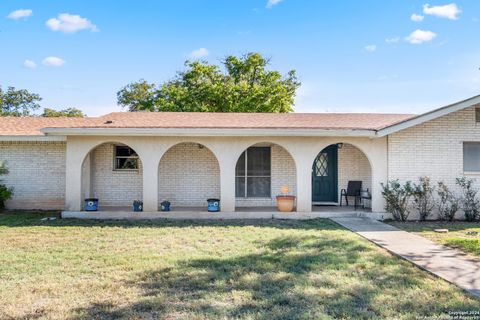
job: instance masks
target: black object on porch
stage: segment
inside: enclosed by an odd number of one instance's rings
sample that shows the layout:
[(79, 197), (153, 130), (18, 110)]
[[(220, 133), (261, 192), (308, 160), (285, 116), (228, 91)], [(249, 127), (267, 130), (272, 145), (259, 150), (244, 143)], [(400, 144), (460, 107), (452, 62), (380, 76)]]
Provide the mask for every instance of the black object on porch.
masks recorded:
[(348, 207), (348, 201), (348, 197), (354, 197), (354, 206), (356, 210), (357, 206), (361, 201), (361, 199), (362, 181), (348, 181), (347, 189), (343, 189), (341, 190), (340, 201), (340, 206), (342, 206), (342, 201), (344, 197), (347, 205)]

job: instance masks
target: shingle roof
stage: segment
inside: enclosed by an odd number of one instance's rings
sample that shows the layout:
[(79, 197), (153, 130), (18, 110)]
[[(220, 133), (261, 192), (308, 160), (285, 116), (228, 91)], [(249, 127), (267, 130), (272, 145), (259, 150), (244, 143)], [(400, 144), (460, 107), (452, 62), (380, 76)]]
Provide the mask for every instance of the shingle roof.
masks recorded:
[(385, 114), (363, 113), (287, 113), (283, 114), (261, 113), (189, 113), (161, 112), (157, 113), (145, 112), (115, 112), (100, 117), (74, 118), (8, 117), (0, 117), (0, 135), (44, 135), (40, 130), (44, 128), (200, 128), (223, 129), (311, 129), (338, 130), (378, 130), (400, 122), (413, 117), (409, 114)]

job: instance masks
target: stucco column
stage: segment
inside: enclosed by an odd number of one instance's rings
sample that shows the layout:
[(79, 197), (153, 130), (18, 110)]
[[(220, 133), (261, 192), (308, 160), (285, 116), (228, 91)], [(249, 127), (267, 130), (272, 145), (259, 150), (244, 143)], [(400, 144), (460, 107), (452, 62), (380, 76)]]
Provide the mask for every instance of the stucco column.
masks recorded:
[(386, 183), (388, 178), (388, 169), (386, 155), (384, 157), (378, 158), (373, 161), (372, 166), (372, 191), (371, 189), (372, 197), (372, 212), (385, 212), (385, 201), (382, 195), (381, 183)]
[(83, 154), (79, 149), (76, 143), (72, 141), (67, 141), (66, 148), (66, 177), (65, 200), (65, 210), (70, 211), (81, 211), (82, 197), (81, 193), (82, 191), (82, 172)]
[(297, 156), (295, 158), (297, 166), (297, 170), (296, 174), (297, 178), (297, 212), (312, 212), (312, 178), (311, 176), (312, 164), (309, 157), (303, 156)]
[(158, 211), (158, 186), (159, 182), (158, 177), (158, 159), (153, 156), (142, 156), (143, 178), (143, 210), (146, 212), (154, 212)]
[(220, 204), (222, 212), (235, 212), (235, 169), (236, 161), (223, 158), (218, 159), (219, 163), (220, 171)]

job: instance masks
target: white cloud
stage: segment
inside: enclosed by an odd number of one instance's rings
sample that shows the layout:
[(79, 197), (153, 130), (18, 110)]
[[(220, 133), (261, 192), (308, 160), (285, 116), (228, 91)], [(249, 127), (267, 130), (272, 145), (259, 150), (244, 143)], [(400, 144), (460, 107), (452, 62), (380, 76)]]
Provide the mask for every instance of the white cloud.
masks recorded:
[(190, 58), (200, 58), (205, 57), (209, 55), (209, 51), (205, 48), (199, 48), (199, 49), (192, 51), (189, 55)]
[(423, 42), (427, 42), (433, 40), (436, 36), (435, 32), (416, 29), (418, 30), (413, 31), (409, 36), (405, 38), (406, 41), (412, 44), (422, 44)]
[(377, 47), (376, 45), (367, 45), (366, 47), (365, 45), (365, 50), (369, 52), (373, 52), (376, 51)]
[(19, 20), (18, 19), (30, 17), (33, 13), (33, 11), (29, 9), (20, 9), (18, 10), (12, 11), (7, 17), (7, 18), (15, 20)]
[(82, 30), (89, 30), (93, 32), (98, 31), (97, 27), (89, 20), (78, 15), (73, 15), (66, 13), (58, 14), (58, 18), (52, 18), (46, 21), (46, 26), (53, 31), (60, 31), (66, 33), (73, 33)]
[(26, 59), (23, 64), (23, 65), (25, 68), (34, 69), (38, 66), (37, 65), (34, 61), (27, 59)]
[(399, 37), (393, 37), (391, 38), (387, 38), (386, 37), (385, 42), (389, 44), (397, 43), (401, 40), (400, 39)]
[(273, 6), (278, 4), (282, 1), (284, 0), (268, 0), (267, 5), (266, 3), (266, 8), (271, 9)]
[(415, 22), (420, 22), (424, 20), (424, 16), (416, 14), (412, 14), (411, 16), (411, 20)]
[(439, 17), (446, 18), (452, 20), (457, 20), (458, 16), (461, 12), (461, 11), (455, 3), (451, 3), (451, 4), (440, 6), (430, 6), (429, 4), (425, 4), (423, 7), (423, 13), (429, 15), (433, 15)]
[(52, 56), (45, 58), (42, 62), (45, 66), (49, 66), (58, 67), (63, 66), (65, 63), (66, 62), (62, 59), (58, 57)]

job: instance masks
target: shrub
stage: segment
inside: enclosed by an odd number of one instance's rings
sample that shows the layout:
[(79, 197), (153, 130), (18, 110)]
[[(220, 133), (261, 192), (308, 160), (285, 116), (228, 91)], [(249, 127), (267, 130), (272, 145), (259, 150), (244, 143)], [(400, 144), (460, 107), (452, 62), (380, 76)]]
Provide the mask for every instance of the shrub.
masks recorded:
[[(9, 199), (10, 199), (13, 194), (13, 188), (8, 188), (3, 184), (1, 183), (2, 181), (0, 180), (0, 210), (3, 210), (5, 206), (5, 201)], [(0, 175), (4, 175), (8, 173), (8, 170), (4, 162), (0, 162)]]
[(434, 199), (433, 195), (434, 187), (431, 186), (429, 177), (420, 177), (418, 184), (414, 183), (412, 189), (412, 195), (414, 202), (414, 207), (418, 210), (421, 221), (425, 221), (431, 213), (435, 205)]
[(439, 197), (438, 211), (438, 216), (440, 220), (453, 221), (455, 217), (455, 213), (459, 210), (460, 202), (457, 196), (451, 192), (447, 186), (442, 182), (438, 182), (438, 186), (437, 193)]
[(407, 181), (403, 187), (398, 180), (391, 180), (385, 185), (381, 183), (382, 190), (382, 194), (386, 202), (386, 211), (392, 214), (393, 218), (397, 221), (406, 221), (409, 215), (408, 206), (408, 201), (412, 194), (411, 182)]
[(465, 216), (466, 221), (474, 221), (477, 219), (479, 212), (479, 207), (480, 203), (476, 197), (478, 190), (473, 186), (474, 180), (465, 177), (457, 178), (456, 181), (457, 185), (461, 187), (462, 191), (461, 203)]

